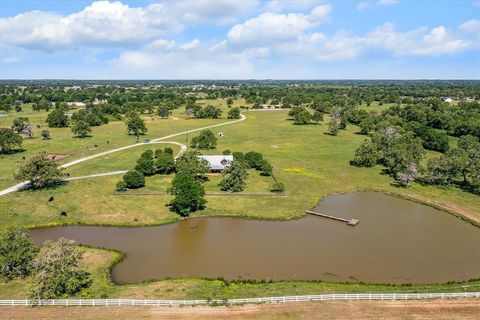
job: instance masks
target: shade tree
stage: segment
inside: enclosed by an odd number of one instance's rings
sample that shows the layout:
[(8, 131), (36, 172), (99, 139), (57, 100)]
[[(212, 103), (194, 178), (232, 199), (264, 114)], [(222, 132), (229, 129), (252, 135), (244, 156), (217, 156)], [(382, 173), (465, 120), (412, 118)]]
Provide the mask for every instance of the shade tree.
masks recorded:
[(22, 138), (19, 134), (15, 133), (13, 129), (7, 128), (0, 128), (0, 153), (5, 154), (10, 152), (16, 148), (20, 148), (22, 144), (23, 139)]
[(57, 184), (61, 182), (64, 175), (63, 168), (58, 168), (56, 162), (48, 158), (44, 152), (40, 154), (32, 157), (21, 164), (14, 175), (17, 180), (25, 181), (29, 181), (28, 186), (35, 189), (46, 188)]
[(244, 190), (246, 186), (246, 180), (248, 176), (247, 169), (245, 162), (237, 160), (232, 160), (222, 173), (223, 179), (219, 184), (221, 190), (224, 191), (239, 192)]
[(32, 262), (33, 275), (31, 279), (28, 295), (30, 299), (52, 299), (67, 296), (75, 295), (84, 289), (90, 287), (91, 281), (89, 273), (85, 271), (82, 261), (84, 251), (75, 245), (74, 241), (61, 238), (59, 240), (46, 242)]
[(206, 129), (201, 131), (199, 135), (191, 139), (191, 146), (192, 148), (205, 149), (212, 149), (216, 148), (217, 142), (217, 138), (211, 130)]

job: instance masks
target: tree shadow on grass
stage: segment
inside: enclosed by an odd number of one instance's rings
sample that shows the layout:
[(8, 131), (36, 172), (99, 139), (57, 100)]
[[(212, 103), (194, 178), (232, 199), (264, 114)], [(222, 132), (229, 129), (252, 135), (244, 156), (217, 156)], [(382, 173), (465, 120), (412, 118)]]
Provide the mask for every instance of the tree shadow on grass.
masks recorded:
[(0, 151), (0, 157), (2, 156), (13, 155), (18, 153), (22, 153), (26, 151), (26, 149), (20, 148), (19, 149), (15, 149), (7, 151)]
[(62, 180), (55, 180), (46, 185), (42, 187), (35, 187), (31, 184), (28, 184), (20, 188), (19, 191), (24, 192), (31, 192), (49, 190), (55, 190), (60, 188), (64, 186), (68, 183), (68, 181)]

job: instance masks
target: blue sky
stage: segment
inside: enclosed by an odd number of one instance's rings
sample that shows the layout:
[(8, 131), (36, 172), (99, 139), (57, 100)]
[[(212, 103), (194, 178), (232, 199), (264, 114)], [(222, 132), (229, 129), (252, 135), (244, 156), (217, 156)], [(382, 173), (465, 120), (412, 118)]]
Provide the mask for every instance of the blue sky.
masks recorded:
[(383, 0), (349, 1), (299, 0), (238, 1), (228, 0), (130, 1), (18, 1), (0, 1), (0, 78), (67, 79), (365, 79), (480, 79), (480, 1), (437, 1)]

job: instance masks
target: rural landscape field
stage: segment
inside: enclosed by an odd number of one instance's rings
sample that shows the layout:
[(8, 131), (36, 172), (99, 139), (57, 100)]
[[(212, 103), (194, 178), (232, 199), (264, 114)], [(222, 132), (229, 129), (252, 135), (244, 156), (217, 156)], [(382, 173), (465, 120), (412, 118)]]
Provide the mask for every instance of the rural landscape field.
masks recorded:
[[(55, 6), (48, 2), (25, 2), (19, 7), (7, 1), (0, 17), (0, 38), (0, 153), (0, 318), (182, 318), (309, 319), (313, 318), (474, 319), (479, 307), (480, 273), (480, 89), (477, 33), (480, 26), (469, 8), (478, 6), (463, 0), (454, 18), (457, 30), (437, 25), (455, 2), (353, 1), (338, 2), (292, 1), (203, 1), (128, 2), (86, 1)], [(394, 21), (416, 6), (439, 13), (430, 30), (423, 27), (407, 32), (395, 31), (389, 22), (361, 36), (339, 31), (327, 39), (331, 25), (350, 26), (335, 14), (375, 16), (381, 10)], [(361, 69), (359, 59), (378, 60), (384, 69)], [(294, 48), (318, 54), (291, 61)], [(206, 49), (205, 45), (227, 30), (227, 39)], [(100, 312), (84, 313), (79, 305), (96, 306)], [(359, 47), (337, 48), (342, 39)], [(71, 60), (82, 54), (83, 71)], [(225, 72), (224, 62), (244, 71)], [(101, 60), (117, 53), (117, 57), (100, 67)], [(169, 40), (158, 27), (178, 36)], [(442, 65), (444, 75), (429, 68)], [(171, 68), (174, 61), (180, 63), (176, 74)], [(185, 42), (192, 33), (201, 38)], [(432, 56), (428, 65), (417, 61)], [(108, 28), (118, 33), (109, 39)]]

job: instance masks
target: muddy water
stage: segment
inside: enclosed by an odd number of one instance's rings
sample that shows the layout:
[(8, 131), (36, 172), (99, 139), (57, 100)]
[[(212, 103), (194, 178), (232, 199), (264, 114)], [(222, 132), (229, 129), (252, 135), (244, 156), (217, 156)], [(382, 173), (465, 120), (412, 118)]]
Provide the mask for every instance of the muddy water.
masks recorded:
[(357, 218), (361, 222), (355, 227), (321, 217), (310, 216), (294, 221), (272, 222), (224, 218), (196, 218), (165, 226), (128, 228), (75, 226), (58, 227), (32, 230), (31, 237), (36, 243), (63, 237), (88, 245), (118, 249), (128, 254), (126, 259), (113, 268), (113, 279), (120, 283), (133, 283), (151, 279), (204, 277), (208, 278), (245, 279), (352, 281), (360, 281), (374, 283), (430, 283), (466, 280), (480, 277), (480, 229), (448, 214), (429, 207), (373, 192), (358, 192), (348, 194), (331, 196), (324, 200), (317, 209), (329, 214), (347, 218)]

